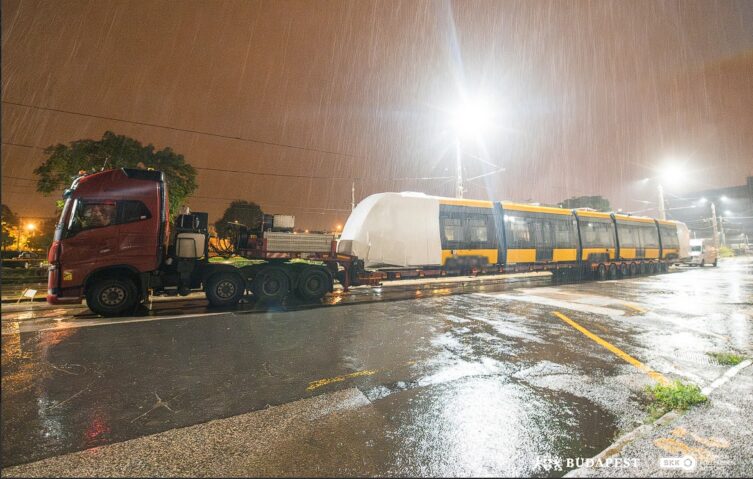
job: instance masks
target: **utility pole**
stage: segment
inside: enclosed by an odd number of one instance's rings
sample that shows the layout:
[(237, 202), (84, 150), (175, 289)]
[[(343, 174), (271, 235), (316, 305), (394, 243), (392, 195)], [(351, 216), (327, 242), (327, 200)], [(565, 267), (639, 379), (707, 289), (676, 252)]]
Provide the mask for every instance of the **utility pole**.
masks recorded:
[(660, 220), (666, 220), (666, 214), (663, 188), (661, 184), (658, 185), (659, 203), (659, 210)]
[(721, 241), (722, 246), (725, 246), (727, 242), (726, 241), (726, 237), (724, 227), (724, 217), (720, 216), (719, 221), (720, 221)]
[(461, 153), (460, 142), (458, 139), (456, 142), (456, 193), (456, 198), (461, 199), (464, 197), (464, 193), (462, 173), (462, 162)]
[(351, 211), (353, 211), (355, 207), (355, 180), (352, 181), (351, 196)]
[(711, 205), (711, 215), (712, 227), (713, 235), (714, 247), (718, 249), (719, 245), (719, 238), (717, 226), (717, 222), (715, 204), (712, 200)]

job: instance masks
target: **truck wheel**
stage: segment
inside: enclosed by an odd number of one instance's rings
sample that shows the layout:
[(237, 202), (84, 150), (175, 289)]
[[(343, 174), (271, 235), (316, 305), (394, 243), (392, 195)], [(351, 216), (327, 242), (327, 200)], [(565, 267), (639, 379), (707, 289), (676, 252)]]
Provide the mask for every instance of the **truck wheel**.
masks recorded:
[(320, 269), (316, 268), (307, 268), (300, 275), (297, 288), (297, 293), (299, 297), (305, 300), (316, 300), (322, 298), (330, 289), (331, 280), (328, 274)]
[(95, 313), (105, 317), (119, 316), (125, 313), (133, 311), (138, 302), (137, 289), (133, 281), (129, 278), (105, 278), (105, 279), (97, 281), (88, 289), (86, 296), (87, 306)]
[(225, 306), (234, 305), (238, 303), (245, 292), (245, 282), (242, 277), (237, 274), (231, 273), (217, 273), (208, 278), (205, 288), (205, 292), (209, 302), (213, 306)]
[(266, 268), (256, 275), (253, 281), (252, 290), (254, 294), (259, 301), (281, 301), (288, 294), (290, 289), (288, 276), (281, 268)]
[(638, 273), (638, 265), (635, 263), (631, 263), (630, 266), (630, 276), (636, 276)]

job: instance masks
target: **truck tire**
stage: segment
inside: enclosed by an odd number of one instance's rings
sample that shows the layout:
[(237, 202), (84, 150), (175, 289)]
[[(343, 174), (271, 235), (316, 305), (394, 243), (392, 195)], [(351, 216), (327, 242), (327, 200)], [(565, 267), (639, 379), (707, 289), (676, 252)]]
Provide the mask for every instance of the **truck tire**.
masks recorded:
[(205, 286), (205, 293), (211, 306), (217, 307), (234, 305), (238, 303), (245, 293), (245, 281), (240, 275), (232, 273), (225, 272), (213, 274), (208, 279)]
[(290, 283), (287, 275), (284, 270), (278, 267), (271, 267), (263, 270), (256, 275), (253, 281), (252, 288), (253, 293), (258, 300), (264, 302), (275, 302), (283, 300), (288, 294), (290, 290)]
[(139, 301), (137, 289), (132, 279), (125, 277), (111, 277), (96, 281), (89, 287), (86, 295), (87, 305), (93, 312), (105, 317), (110, 317), (122, 315), (122, 314), (132, 312)]
[(302, 271), (298, 279), (297, 294), (301, 299), (308, 300), (317, 300), (322, 298), (330, 289), (332, 280), (326, 272), (319, 268), (309, 267)]

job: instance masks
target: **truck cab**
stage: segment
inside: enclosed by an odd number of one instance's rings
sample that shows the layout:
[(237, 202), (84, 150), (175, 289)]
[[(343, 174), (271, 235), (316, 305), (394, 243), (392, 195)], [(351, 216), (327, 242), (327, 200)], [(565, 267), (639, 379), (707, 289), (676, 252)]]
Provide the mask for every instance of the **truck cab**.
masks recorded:
[(204, 291), (212, 306), (228, 306), (237, 304), (249, 289), (259, 301), (280, 301), (293, 291), (305, 301), (319, 300), (331, 290), (340, 259), (334, 252), (334, 239), (326, 235), (300, 235), (283, 231), (293, 229), (287, 224), (278, 225), (279, 232), (269, 231), (257, 240), (238, 244), (231, 253), (255, 260), (237, 265), (230, 261), (209, 262), (208, 213), (188, 213), (179, 215), (170, 223), (167, 186), (160, 171), (121, 168), (91, 174), (81, 174), (64, 193), (65, 203), (48, 256), (49, 266), (47, 299), (50, 304), (80, 303), (84, 298), (92, 311), (103, 316), (117, 316), (132, 310), (152, 294), (165, 295), (186, 295), (193, 291)]
[(713, 240), (709, 239), (690, 239), (689, 241), (690, 249), (689, 256), (686, 263), (692, 266), (703, 266), (709, 264), (715, 267), (717, 266), (718, 258), (717, 259), (718, 252)]
[(167, 193), (162, 172), (124, 168), (78, 176), (64, 194), (65, 202), (48, 255), (49, 266), (47, 302), (54, 304), (79, 303), (85, 296), (89, 303), (98, 303), (102, 310), (118, 310), (124, 305), (130, 305), (146, 285), (143, 276), (158, 269), (167, 250), (169, 231), (167, 204)]

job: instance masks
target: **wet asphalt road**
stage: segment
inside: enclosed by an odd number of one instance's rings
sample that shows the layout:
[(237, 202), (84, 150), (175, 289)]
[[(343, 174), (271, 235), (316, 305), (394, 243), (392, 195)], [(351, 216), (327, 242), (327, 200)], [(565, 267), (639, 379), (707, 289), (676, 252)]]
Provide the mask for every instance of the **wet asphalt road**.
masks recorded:
[[(721, 262), (719, 268), (691, 269), (672, 274), (615, 281), (555, 285), (544, 279), (481, 286), (403, 288), (401, 292), (370, 293), (363, 303), (292, 311), (261, 311), (253, 305), (234, 311), (205, 313), (199, 304), (185, 310), (168, 303), (127, 323), (94, 319), (79, 310), (58, 309), (4, 314), (2, 344), (2, 463), (4, 467), (233, 416), (356, 387), (369, 400), (372, 419), (365, 423), (345, 422), (310, 440), (316, 443), (307, 453), (294, 441), (277, 453), (275, 467), (258, 470), (278, 474), (304, 473), (315, 465), (317, 474), (460, 475), (562, 475), (567, 471), (550, 468), (552, 457), (591, 457), (609, 444), (620, 430), (630, 429), (645, 418), (641, 389), (653, 379), (552, 313), (557, 312), (666, 377), (707, 385), (726, 370), (705, 355), (715, 350), (753, 354), (753, 261), (738, 259)], [(373, 459), (359, 463), (364, 454), (338, 455), (344, 440)]]

